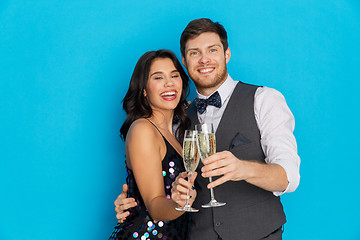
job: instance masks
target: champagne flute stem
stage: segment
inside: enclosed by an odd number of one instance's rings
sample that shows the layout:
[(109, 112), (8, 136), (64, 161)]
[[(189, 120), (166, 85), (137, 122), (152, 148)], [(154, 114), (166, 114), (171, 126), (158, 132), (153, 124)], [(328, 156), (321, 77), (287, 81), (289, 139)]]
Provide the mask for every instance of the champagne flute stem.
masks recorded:
[[(187, 196), (185, 205), (186, 207), (190, 207), (189, 202), (189, 189), (187, 189)], [(190, 184), (190, 179), (192, 176), (191, 174), (191, 177), (188, 177), (188, 181)]]
[[(210, 188), (211, 201), (215, 200), (214, 195), (214, 193), (213, 188)], [(211, 184), (212, 180), (212, 177), (209, 177), (209, 181)]]

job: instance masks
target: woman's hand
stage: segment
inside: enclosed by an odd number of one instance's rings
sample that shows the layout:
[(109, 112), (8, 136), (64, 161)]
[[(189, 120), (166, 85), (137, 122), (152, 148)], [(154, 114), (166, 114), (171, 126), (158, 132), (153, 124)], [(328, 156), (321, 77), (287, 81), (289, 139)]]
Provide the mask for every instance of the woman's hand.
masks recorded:
[(172, 200), (182, 207), (185, 205), (187, 196), (187, 192), (189, 189), (189, 204), (192, 205), (196, 197), (197, 193), (194, 187), (194, 182), (197, 176), (197, 172), (194, 173), (189, 182), (186, 178), (190, 177), (191, 173), (182, 172), (182, 173), (177, 176), (175, 180), (172, 184), (171, 195)]

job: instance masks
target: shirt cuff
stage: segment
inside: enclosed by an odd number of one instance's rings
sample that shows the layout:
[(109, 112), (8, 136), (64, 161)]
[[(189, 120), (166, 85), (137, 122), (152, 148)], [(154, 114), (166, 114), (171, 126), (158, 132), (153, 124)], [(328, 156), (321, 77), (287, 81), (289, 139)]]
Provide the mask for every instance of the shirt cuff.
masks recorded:
[(286, 161), (278, 159), (277, 161), (277, 159), (271, 162), (274, 164), (277, 164), (281, 166), (285, 170), (287, 177), (288, 183), (287, 187), (284, 191), (280, 192), (274, 192), (272, 193), (276, 196), (279, 196), (285, 193), (294, 192), (298, 186), (300, 181), (300, 175), (298, 170), (299, 168), (294, 162)]

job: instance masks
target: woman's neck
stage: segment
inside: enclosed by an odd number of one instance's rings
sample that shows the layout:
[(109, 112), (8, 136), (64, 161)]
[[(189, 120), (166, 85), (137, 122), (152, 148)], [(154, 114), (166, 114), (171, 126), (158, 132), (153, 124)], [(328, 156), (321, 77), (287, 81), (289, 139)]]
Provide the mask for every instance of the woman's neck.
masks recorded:
[(173, 111), (169, 112), (157, 111), (153, 111), (152, 115), (149, 118), (157, 127), (163, 130), (168, 131), (172, 134), (173, 134), (172, 128), (174, 112)]

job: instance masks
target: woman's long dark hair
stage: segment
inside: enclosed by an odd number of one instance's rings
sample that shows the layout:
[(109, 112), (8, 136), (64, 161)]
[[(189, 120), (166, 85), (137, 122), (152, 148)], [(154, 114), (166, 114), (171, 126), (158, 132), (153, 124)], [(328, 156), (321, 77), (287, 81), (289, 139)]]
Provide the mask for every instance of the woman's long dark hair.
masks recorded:
[(151, 51), (147, 52), (140, 57), (134, 69), (129, 86), (129, 88), (123, 100), (123, 109), (127, 112), (127, 117), (120, 130), (120, 136), (124, 141), (132, 123), (136, 120), (143, 117), (147, 118), (152, 115), (152, 110), (144, 95), (144, 90), (146, 87), (148, 82), (150, 67), (153, 61), (158, 58), (167, 58), (171, 59), (175, 67), (179, 71), (182, 81), (182, 92), (179, 103), (174, 110), (174, 122), (179, 123), (179, 127), (176, 132), (175, 135), (180, 142), (182, 141), (184, 132), (190, 124), (190, 120), (185, 114), (185, 107), (188, 105), (186, 99), (188, 92), (188, 85), (189, 79), (174, 53), (168, 50), (161, 49), (157, 51)]

